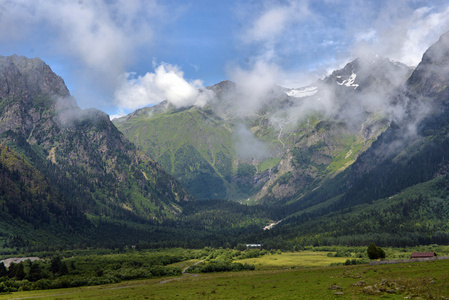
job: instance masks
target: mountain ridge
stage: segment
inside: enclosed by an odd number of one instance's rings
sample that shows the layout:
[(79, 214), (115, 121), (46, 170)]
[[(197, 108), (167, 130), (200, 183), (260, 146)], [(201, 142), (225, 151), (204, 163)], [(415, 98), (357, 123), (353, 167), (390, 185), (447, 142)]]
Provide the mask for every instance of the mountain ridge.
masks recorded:
[[(75, 218), (84, 215), (86, 226), (93, 226), (88, 219), (106, 217), (117, 220), (126, 220), (135, 222), (148, 221), (160, 222), (182, 212), (181, 203), (193, 199), (177, 181), (163, 171), (159, 165), (141, 152), (122, 135), (110, 121), (108, 115), (96, 109), (80, 110), (61, 78), (52, 72), (49, 66), (39, 59), (29, 59), (20, 56), (0, 57), (0, 106), (0, 142), (26, 161), (27, 165), (37, 174), (41, 174), (55, 192), (48, 195), (55, 206), (72, 207), (69, 211)], [(35, 194), (37, 204), (45, 201), (43, 195)], [(65, 218), (63, 213), (50, 213), (56, 218)], [(27, 211), (17, 215), (26, 221)], [(13, 203), (7, 195), (2, 198), (8, 203)]]
[[(267, 191), (278, 190), (279, 186), (275, 181), (295, 168), (292, 164), (291, 150), (307, 148), (325, 138), (323, 131), (339, 128), (341, 142), (334, 143), (325, 149), (320, 146), (324, 152), (316, 166), (310, 166), (316, 171), (311, 171), (313, 178), (317, 176), (317, 167), (323, 163), (327, 164), (339, 154), (330, 148), (338, 148), (340, 152), (351, 143), (358, 144), (349, 156), (357, 155), (364, 140), (371, 140), (386, 127), (384, 117), (375, 116), (377, 106), (369, 107), (364, 98), (369, 93), (378, 92), (382, 87), (382, 93), (387, 94), (403, 82), (410, 71), (407, 66), (374, 55), (375, 61), (371, 57), (359, 58), (347, 64), (345, 68), (335, 71), (327, 77), (307, 87), (298, 89), (272, 88), (249, 115), (235, 114), (236, 110), (241, 109), (239, 103), (245, 100), (246, 92), (242, 92), (242, 87), (232, 81), (223, 81), (206, 88), (214, 92), (215, 96), (203, 107), (189, 107), (177, 109), (165, 101), (152, 107), (140, 109), (126, 116), (113, 120), (114, 124), (132, 141), (156, 160), (161, 162), (165, 170), (173, 175), (197, 196), (202, 199), (221, 197), (228, 199), (236, 198), (242, 201), (248, 198), (257, 201), (268, 196)], [(188, 144), (195, 158), (189, 163), (191, 168), (199, 170), (194, 166), (195, 162), (207, 169), (211, 177), (217, 178), (216, 186), (222, 191), (226, 188), (226, 193), (212, 193), (214, 186), (200, 190), (204, 177), (196, 171), (174, 172), (174, 166), (177, 162), (176, 153), (183, 143)], [(293, 196), (292, 192), (298, 183), (305, 184), (307, 175), (289, 183), (289, 187), (279, 189), (275, 198), (287, 198)], [(215, 150), (200, 150), (208, 147), (227, 149), (223, 152), (227, 166), (224, 174), (215, 165)], [(363, 76), (358, 76), (356, 80), (362, 79), (361, 88), (346, 89), (342, 76), (351, 77), (354, 71), (361, 71)], [(212, 134), (204, 130), (199, 139), (184, 129), (207, 127)], [(185, 119), (189, 112), (203, 114), (208, 117), (196, 118), (195, 125)], [(358, 114), (356, 123), (343, 125), (345, 111), (349, 111), (349, 118), (356, 119), (353, 115)], [(164, 155), (164, 147), (171, 148), (169, 163)], [(374, 65), (378, 67), (374, 75), (365, 71)], [(334, 111), (327, 111), (326, 103), (334, 102)], [(349, 160), (337, 166), (331, 167), (336, 171), (348, 164)], [(161, 139), (161, 134), (165, 131), (172, 133)], [(355, 102), (360, 102), (355, 109), (351, 108)], [(283, 167), (278, 165), (284, 158)], [(154, 129), (157, 123), (164, 124)], [(208, 120), (215, 120), (207, 126)], [(370, 108), (369, 114), (363, 111)], [(354, 142), (343, 141), (349, 138)], [(305, 156), (314, 156), (311, 152)], [(298, 144), (302, 136), (303, 141)], [(352, 127), (358, 128), (355, 132)], [(181, 135), (178, 130), (184, 131)]]
[[(447, 181), (447, 156), (449, 144), (447, 133), (449, 122), (447, 115), (448, 106), (446, 89), (441, 84), (449, 74), (449, 68), (442, 68), (441, 62), (446, 61), (449, 56), (449, 34), (444, 35), (424, 53), (422, 62), (418, 65), (406, 83), (405, 90), (401, 89), (398, 94), (392, 96), (394, 105), (400, 105), (404, 110), (402, 118), (394, 120), (385, 132), (383, 132), (367, 151), (360, 156), (354, 164), (343, 173), (323, 185), (321, 189), (310, 193), (301, 199), (302, 205), (291, 206), (285, 210), (304, 212), (281, 224), (280, 228), (289, 222), (289, 228), (279, 229), (290, 231), (294, 227), (298, 230), (304, 230), (301, 225), (311, 218), (324, 224), (332, 217), (337, 219), (331, 222), (335, 226), (334, 221), (339, 218), (355, 218), (350, 211), (356, 207), (366, 206), (368, 211), (371, 203), (378, 202), (382, 204), (386, 212), (394, 209), (398, 224), (407, 224), (406, 215), (401, 216), (399, 208), (411, 203), (422, 205), (411, 209), (421, 222), (426, 221), (419, 212), (425, 209), (428, 219), (433, 221), (436, 215), (444, 214), (446, 204), (448, 199), (445, 185)], [(411, 226), (409, 231), (405, 229), (392, 231), (388, 240), (390, 244), (400, 236), (395, 235), (407, 232), (407, 246), (416, 243), (418, 239), (424, 241), (425, 237), (414, 231), (415, 226)], [(426, 243), (446, 240), (447, 230), (444, 226), (431, 227), (426, 227), (428, 238)], [(374, 225), (373, 229), (365, 228), (363, 242), (378, 228)], [(434, 59), (432, 57), (433, 53), (445, 54)], [(367, 212), (364, 218), (371, 218), (372, 214)], [(369, 219), (374, 224), (377, 220)], [(444, 220), (448, 217), (441, 215)], [(434, 84), (427, 84), (429, 80)]]

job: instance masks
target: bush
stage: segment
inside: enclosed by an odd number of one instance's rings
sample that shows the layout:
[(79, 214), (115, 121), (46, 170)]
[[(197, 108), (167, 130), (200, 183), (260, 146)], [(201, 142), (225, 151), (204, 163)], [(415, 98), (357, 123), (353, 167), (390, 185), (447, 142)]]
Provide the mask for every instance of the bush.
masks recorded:
[(41, 279), (37, 281), (33, 284), (33, 289), (39, 290), (50, 289), (51, 287), (51, 281), (48, 279)]
[(260, 256), (261, 254), (260, 250), (258, 249), (250, 249), (252, 250), (247, 250), (243, 253), (242, 254), (240, 259), (251, 258), (256, 258)]
[(190, 268), (188, 272), (197, 273), (224, 272), (229, 271), (233, 271), (254, 270), (256, 266), (245, 263), (244, 265), (240, 263), (234, 263), (222, 261), (212, 261), (214, 262), (200, 264)]
[(375, 259), (384, 258), (386, 257), (385, 251), (379, 247), (376, 247), (374, 243), (370, 243), (367, 250), (368, 257), (371, 259)]
[(247, 248), (245, 244), (238, 244), (236, 248), (237, 250), (242, 251), (246, 250)]

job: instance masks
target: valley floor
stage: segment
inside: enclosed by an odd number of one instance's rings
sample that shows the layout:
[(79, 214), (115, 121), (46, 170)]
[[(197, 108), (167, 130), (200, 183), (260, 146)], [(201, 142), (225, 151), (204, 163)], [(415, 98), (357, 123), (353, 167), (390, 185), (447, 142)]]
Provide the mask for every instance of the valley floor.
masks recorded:
[(22, 292), (0, 295), (0, 299), (339, 299), (375, 299), (379, 298), (398, 299), (449, 299), (449, 260), (438, 261), (374, 266), (362, 265), (306, 268), (305, 267), (271, 270), (201, 274), (197, 277), (186, 275), (164, 278), (131, 281), (101, 286), (39, 291)]

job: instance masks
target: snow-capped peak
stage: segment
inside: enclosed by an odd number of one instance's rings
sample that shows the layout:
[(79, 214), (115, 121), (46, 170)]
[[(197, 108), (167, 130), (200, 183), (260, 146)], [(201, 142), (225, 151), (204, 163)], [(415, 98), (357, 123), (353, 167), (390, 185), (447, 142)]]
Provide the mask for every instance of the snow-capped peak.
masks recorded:
[[(340, 82), (337, 80), (337, 84), (342, 85), (344, 85), (348, 87), (354, 87), (355, 90), (359, 85), (355, 83), (354, 83), (357, 76), (357, 74), (353, 73), (349, 76), (349, 78), (341, 82)], [(341, 76), (337, 76), (337, 79), (342, 79), (341, 78)]]

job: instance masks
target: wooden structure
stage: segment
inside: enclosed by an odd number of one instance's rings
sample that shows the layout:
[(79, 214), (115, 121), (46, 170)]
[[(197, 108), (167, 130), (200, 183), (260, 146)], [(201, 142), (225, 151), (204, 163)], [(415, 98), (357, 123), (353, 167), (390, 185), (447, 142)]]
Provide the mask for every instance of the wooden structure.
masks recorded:
[(436, 256), (435, 252), (413, 252), (411, 257), (412, 259), (415, 258), (429, 258), (434, 257)]

